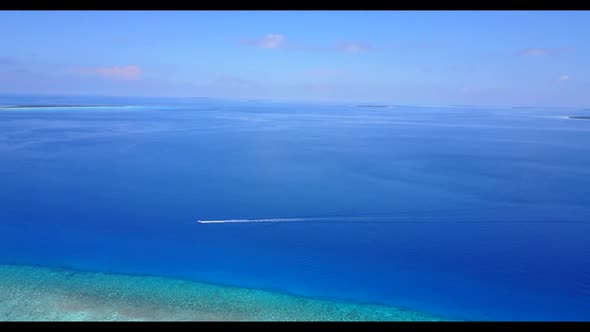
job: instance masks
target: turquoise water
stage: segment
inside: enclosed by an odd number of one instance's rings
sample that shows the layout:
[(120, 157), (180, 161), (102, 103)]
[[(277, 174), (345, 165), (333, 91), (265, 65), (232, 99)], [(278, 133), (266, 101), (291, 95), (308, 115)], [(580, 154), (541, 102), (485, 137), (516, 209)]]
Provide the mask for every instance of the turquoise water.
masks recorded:
[[(325, 105), (203, 100), (76, 98), (28, 97), (0, 98), (0, 105), (58, 104), (132, 106), (119, 108), (0, 109), (0, 264), (57, 267), (112, 275), (153, 276), (235, 287), (333, 303), (372, 304), (454, 320), (587, 320), (590, 316), (590, 141), (590, 122), (567, 117), (583, 114), (584, 110), (549, 108), (422, 107), (398, 105), (392, 108), (364, 108), (353, 105)], [(200, 223), (196, 220), (254, 220), (271, 219), (276, 222)], [(60, 292), (70, 295), (65, 283)]]
[(11, 321), (170, 321), (436, 321), (441, 319), (433, 316), (396, 308), (374, 305), (331, 302), (304, 298), (258, 290), (214, 285), (189, 281), (149, 276), (118, 275), (39, 267), (2, 265), (0, 269), (0, 320)]

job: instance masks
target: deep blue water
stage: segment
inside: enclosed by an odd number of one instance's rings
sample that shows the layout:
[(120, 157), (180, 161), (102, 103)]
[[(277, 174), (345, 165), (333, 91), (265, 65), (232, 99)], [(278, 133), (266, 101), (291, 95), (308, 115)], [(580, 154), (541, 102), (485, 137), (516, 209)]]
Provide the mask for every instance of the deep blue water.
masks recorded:
[[(360, 108), (353, 105), (323, 105), (206, 100), (0, 97), (0, 105), (43, 103), (128, 105), (134, 107), (0, 110), (0, 263), (37, 264), (100, 271), (171, 276), (209, 282), (281, 291), (304, 296), (399, 306), (456, 319), (479, 320), (590, 320), (590, 121), (565, 118), (589, 112), (581, 109), (538, 108), (522, 109), (399, 106), (394, 108)], [(342, 216), (341, 220), (289, 223), (197, 224), (195, 220), (320, 217)]]

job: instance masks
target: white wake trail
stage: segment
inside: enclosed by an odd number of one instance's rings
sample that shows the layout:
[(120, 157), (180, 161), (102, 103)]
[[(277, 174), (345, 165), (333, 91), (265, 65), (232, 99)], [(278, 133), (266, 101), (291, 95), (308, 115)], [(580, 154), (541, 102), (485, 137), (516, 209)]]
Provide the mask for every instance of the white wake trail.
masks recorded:
[(274, 218), (252, 219), (232, 219), (210, 220), (197, 220), (196, 223), (205, 224), (237, 223), (272, 223), (293, 222), (297, 222), (336, 221), (340, 222), (353, 221), (361, 221), (383, 219), (383, 217), (354, 216), (332, 216), (330, 217), (307, 217), (285, 218)]
[(275, 218), (273, 219), (237, 219), (215, 220), (197, 220), (197, 223), (203, 223), (201, 224), (210, 223), (242, 223), (265, 222), (298, 222), (319, 219), (317, 218)]

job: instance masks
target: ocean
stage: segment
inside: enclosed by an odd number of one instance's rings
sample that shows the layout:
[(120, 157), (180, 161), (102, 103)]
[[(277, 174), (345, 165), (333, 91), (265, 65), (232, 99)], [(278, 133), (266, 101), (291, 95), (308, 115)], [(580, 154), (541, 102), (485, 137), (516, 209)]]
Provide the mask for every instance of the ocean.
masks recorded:
[[(180, 280), (316, 301), (396, 308), (450, 320), (507, 321), (590, 320), (590, 120), (568, 116), (587, 116), (590, 111), (579, 108), (523, 108), (393, 105), (384, 108), (358, 105), (202, 99), (0, 96), (0, 106), (28, 106), (0, 110), (0, 288), (17, 281), (14, 270), (18, 266), (36, 275), (47, 268), (150, 278), (149, 286), (141, 290), (147, 295), (159, 280)], [(262, 308), (256, 315), (234, 316), (243, 319), (288, 319), (283, 316), (265, 316)], [(326, 314), (320, 320), (340, 319), (344, 316)], [(9, 304), (12, 298), (0, 299), (0, 308)], [(377, 310), (370, 320), (385, 314)], [(259, 299), (268, 302), (269, 294)], [(302, 321), (312, 316), (301, 314)]]

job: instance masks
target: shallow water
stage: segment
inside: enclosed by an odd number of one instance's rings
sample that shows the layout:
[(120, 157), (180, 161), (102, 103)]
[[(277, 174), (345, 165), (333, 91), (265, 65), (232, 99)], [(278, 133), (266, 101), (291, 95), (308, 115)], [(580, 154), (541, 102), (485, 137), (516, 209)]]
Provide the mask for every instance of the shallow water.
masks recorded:
[[(567, 109), (520, 109), (428, 107), (361, 108), (354, 105), (320, 105), (202, 100), (84, 100), (62, 99), (63, 104), (120, 105), (132, 108), (5, 109), (0, 111), (0, 221), (0, 263), (58, 266), (91, 271), (181, 278), (216, 284), (258, 289), (326, 300), (381, 304), (458, 320), (588, 320), (590, 316), (590, 176), (590, 122), (566, 118), (577, 113)], [(293, 222), (272, 222), (199, 224), (196, 220), (242, 220), (247, 219), (304, 219)], [(1, 105), (58, 104), (53, 100), (28, 98), (0, 100)]]
[(436, 317), (401, 309), (375, 305), (331, 302), (303, 298), (257, 290), (222, 286), (150, 276), (118, 275), (39, 267), (2, 265), (0, 269), (0, 320), (11, 321), (177, 321), (185, 320), (192, 321), (436, 321), (441, 319)]

